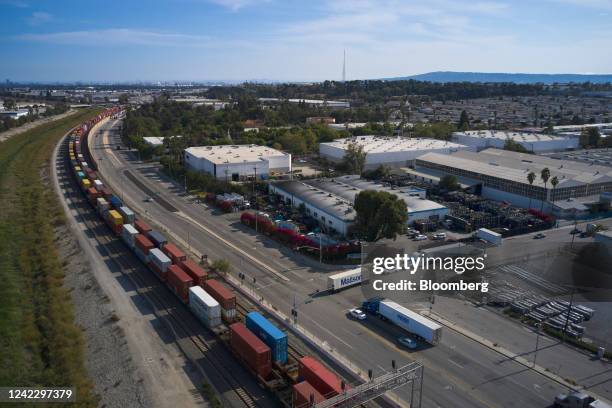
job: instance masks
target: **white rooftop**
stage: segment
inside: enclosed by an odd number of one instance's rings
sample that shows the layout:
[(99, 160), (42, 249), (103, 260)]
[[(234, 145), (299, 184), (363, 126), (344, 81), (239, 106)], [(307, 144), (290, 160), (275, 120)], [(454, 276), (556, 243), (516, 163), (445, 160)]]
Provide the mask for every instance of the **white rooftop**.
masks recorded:
[(510, 131), (480, 130), (474, 130), (476, 131), (454, 132), (452, 136), (464, 136), (483, 139), (495, 139), (504, 140), (511, 139), (517, 142), (534, 142), (558, 140), (564, 140), (564, 138), (556, 136), (534, 133), (529, 133)]
[(283, 152), (266, 146), (254, 145), (221, 145), (219, 146), (208, 146), (188, 147), (185, 151), (198, 158), (207, 160), (215, 164), (253, 162), (267, 159), (273, 157), (287, 156), (288, 154)]
[(332, 142), (322, 144), (342, 149), (347, 149), (349, 145), (354, 143), (362, 147), (366, 153), (377, 153), (392, 152), (413, 151), (439, 149), (450, 148), (461, 149), (466, 147), (460, 144), (441, 140), (425, 138), (415, 138), (393, 137), (368, 135), (366, 136), (359, 136), (342, 139), (338, 139)]

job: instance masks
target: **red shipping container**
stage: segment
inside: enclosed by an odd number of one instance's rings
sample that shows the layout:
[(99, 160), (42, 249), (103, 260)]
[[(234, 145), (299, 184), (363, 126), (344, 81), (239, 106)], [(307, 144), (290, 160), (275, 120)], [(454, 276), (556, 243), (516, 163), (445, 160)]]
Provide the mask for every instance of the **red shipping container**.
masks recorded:
[(152, 231), (152, 228), (145, 222), (143, 220), (137, 219), (134, 223), (135, 228), (142, 234), (146, 234), (151, 231)]
[(272, 367), (271, 358), (271, 349), (250, 331), (246, 327), (243, 323), (235, 323), (229, 326), (230, 330), (230, 346), (245, 364), (260, 376), (265, 379), (269, 376)]
[(194, 285), (198, 286), (202, 285), (208, 274), (198, 265), (191, 259), (187, 259), (179, 264), (180, 267), (193, 279)]
[(298, 361), (298, 377), (307, 381), (326, 398), (330, 398), (342, 392), (341, 381), (335, 374), (328, 369), (320, 362), (314, 358), (309, 356), (305, 356)]
[(167, 243), (162, 249), (162, 250), (171, 260), (173, 264), (177, 264), (187, 259), (186, 255), (175, 245), (171, 243)]
[(193, 281), (191, 277), (177, 265), (172, 265), (168, 267), (167, 280), (168, 284), (171, 289), (184, 303), (188, 303), (189, 295), (189, 288), (193, 285)]
[(310, 401), (311, 395), (314, 396), (314, 403), (325, 401), (325, 397), (318, 392), (311, 384), (306, 381), (302, 381), (302, 382), (294, 385), (293, 388), (293, 399), (292, 397), (293, 405), (292, 403), (293, 408), (306, 408), (310, 407)]
[(101, 191), (101, 194), (105, 197), (103, 198), (109, 199), (113, 194), (111, 190), (107, 187), (103, 187)]
[(226, 309), (235, 309), (236, 299), (235, 294), (221, 283), (213, 279), (205, 280), (202, 286), (206, 292), (207, 292), (220, 304), (221, 308)]
[(140, 249), (145, 255), (149, 253), (149, 250), (155, 247), (153, 243), (145, 236), (141, 234), (139, 234), (135, 236), (135, 243), (136, 247)]

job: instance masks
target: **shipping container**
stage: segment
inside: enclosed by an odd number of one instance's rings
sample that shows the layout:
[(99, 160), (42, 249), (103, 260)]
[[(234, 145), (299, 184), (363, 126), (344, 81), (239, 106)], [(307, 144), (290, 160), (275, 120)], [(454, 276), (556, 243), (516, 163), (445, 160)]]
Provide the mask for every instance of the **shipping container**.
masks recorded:
[(113, 195), (112, 195), (109, 200), (109, 202), (114, 209), (116, 210), (123, 206), (122, 202), (117, 196)]
[(109, 204), (104, 198), (100, 197), (95, 201), (97, 201), (96, 208), (97, 206), (98, 213), (102, 216), (104, 216), (104, 213), (109, 210), (110, 206)]
[(114, 225), (122, 225), (123, 223), (123, 219), (119, 213), (115, 210), (110, 210), (108, 213), (108, 222)]
[(81, 180), (81, 186), (83, 190), (86, 190), (91, 187), (91, 182), (87, 179), (86, 178)]
[(149, 260), (151, 268), (157, 275), (162, 281), (166, 281), (167, 277), (167, 272), (168, 268), (171, 264), (171, 260), (157, 248), (154, 248), (149, 251)]
[(374, 300), (364, 302), (364, 308), (368, 311), (376, 313), (388, 320), (394, 324), (410, 333), (418, 336), (432, 345), (436, 345), (440, 342), (442, 333), (442, 326), (435, 322), (415, 312), (392, 301), (383, 300), (385, 301)]
[(154, 245), (145, 235), (139, 234), (134, 238), (135, 246), (135, 247), (140, 249), (144, 254), (148, 255), (149, 251), (155, 247)]
[(95, 190), (101, 191), (104, 186), (102, 182), (98, 179), (97, 179), (95, 180), (94, 181), (94, 187), (97, 189)]
[(276, 363), (283, 365), (287, 363), (288, 356), (287, 349), (287, 335), (258, 312), (251, 312), (246, 315), (246, 326), (271, 349), (272, 355), (272, 360)]
[(108, 201), (113, 195), (112, 191), (108, 188), (107, 187), (103, 187), (101, 191), (102, 194)]
[(360, 284), (362, 279), (361, 268), (357, 268), (351, 270), (328, 276), (328, 291), (334, 292), (351, 286)]
[(122, 234), (122, 238), (127, 245), (131, 248), (133, 249), (135, 245), (135, 238), (138, 234), (138, 231), (130, 224), (123, 224)]
[(140, 219), (137, 219), (134, 223), (135, 228), (142, 234), (146, 234), (152, 230), (150, 226), (147, 223)]
[(271, 374), (271, 353), (270, 348), (266, 345), (251, 332), (241, 323), (235, 323), (230, 326), (230, 346), (239, 357), (240, 360), (244, 363), (259, 376), (265, 379)]
[(161, 249), (167, 243), (167, 239), (160, 233), (156, 231), (152, 230), (147, 233), (147, 237), (153, 242), (156, 247)]
[(193, 279), (194, 285), (198, 285), (198, 286), (202, 285), (208, 274), (198, 265), (194, 261), (190, 259), (186, 259), (185, 261), (180, 262), (179, 266)]
[(481, 228), (477, 230), (476, 234), (477, 238), (481, 239), (490, 243), (494, 245), (501, 245), (502, 243), (502, 235), (498, 233), (485, 228)]
[(327, 399), (342, 393), (342, 389), (341, 380), (332, 372), (328, 369), (320, 362), (314, 358), (309, 356), (305, 356), (298, 361), (298, 378), (307, 381)]
[(123, 222), (129, 224), (133, 224), (135, 220), (135, 215), (133, 211), (129, 208), (125, 206), (121, 206), (118, 210), (120, 214), (121, 214), (123, 218)]
[(135, 246), (134, 248), (134, 252), (140, 260), (144, 263), (148, 265), (150, 261), (150, 256), (149, 258), (148, 252), (146, 253), (141, 249), (139, 247)]
[(177, 265), (170, 265), (168, 268), (167, 279), (168, 285), (175, 294), (185, 303), (187, 303), (189, 299), (189, 288), (193, 285), (193, 281), (190, 276)]
[(208, 293), (220, 303), (222, 316), (227, 321), (232, 321), (235, 319), (236, 309), (236, 297), (234, 293), (217, 280), (212, 279), (204, 280), (203, 286), (204, 290)]
[(82, 180), (82, 179), (86, 179), (86, 176), (84, 172), (80, 171), (77, 174), (78, 178)]
[(171, 259), (173, 264), (178, 264), (183, 261), (187, 259), (186, 255), (175, 245), (173, 243), (169, 243), (165, 245), (164, 246), (162, 250), (170, 259)]
[(313, 403), (315, 404), (320, 402), (325, 401), (325, 397), (314, 388), (308, 381), (303, 381), (293, 386), (292, 399), (292, 408), (307, 408), (311, 407)]
[(206, 327), (211, 329), (221, 325), (221, 308), (218, 302), (209, 294), (205, 290), (198, 286), (189, 287), (189, 308)]

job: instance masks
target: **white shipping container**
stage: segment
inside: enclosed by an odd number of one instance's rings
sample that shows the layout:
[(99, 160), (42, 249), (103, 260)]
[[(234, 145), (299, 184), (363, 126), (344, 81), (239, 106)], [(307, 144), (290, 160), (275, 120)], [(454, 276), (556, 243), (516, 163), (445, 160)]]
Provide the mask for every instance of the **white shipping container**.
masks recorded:
[(123, 206), (119, 208), (119, 213), (122, 215), (124, 223), (133, 224), (135, 220), (135, 215), (133, 211), (129, 208), (125, 206)]
[(166, 272), (167, 268), (171, 265), (171, 261), (162, 251), (157, 248), (154, 248), (149, 251), (149, 256), (150, 262), (153, 262), (161, 272)]
[(122, 231), (122, 237), (124, 241), (130, 248), (134, 248), (135, 243), (134, 242), (134, 237), (139, 234), (139, 232), (133, 225), (129, 224), (123, 224)]
[(94, 187), (95, 187), (97, 191), (101, 191), (104, 186), (102, 182), (99, 180), (94, 180)]
[(427, 318), (392, 301), (380, 301), (378, 313), (399, 327), (413, 334), (417, 335), (426, 341), (433, 345), (438, 344), (441, 338), (442, 332), (442, 326), (435, 322)]
[(221, 309), (219, 303), (203, 289), (199, 286), (194, 286), (189, 289), (189, 307), (191, 310), (206, 327), (213, 328), (221, 324)]
[(337, 291), (351, 286), (360, 284), (362, 280), (361, 268), (358, 268), (328, 276), (328, 290), (333, 291)]
[(235, 308), (231, 309), (223, 309), (222, 307), (221, 311), (223, 318), (227, 320), (228, 321), (233, 321), (235, 318), (236, 314), (236, 310)]
[(89, 167), (87, 162), (83, 161), (82, 160), (81, 165), (82, 169), (84, 170)]

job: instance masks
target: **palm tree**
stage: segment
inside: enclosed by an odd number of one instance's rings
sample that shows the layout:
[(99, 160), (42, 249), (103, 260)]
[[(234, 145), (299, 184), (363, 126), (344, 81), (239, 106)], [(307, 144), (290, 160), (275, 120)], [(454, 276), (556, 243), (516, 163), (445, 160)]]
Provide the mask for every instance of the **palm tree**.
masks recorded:
[(557, 176), (554, 176), (550, 181), (553, 189), (552, 198), (552, 203), (554, 207), (555, 195), (555, 189), (559, 182), (559, 180)]
[(541, 170), (541, 178), (545, 185), (545, 196), (543, 200), (541, 202), (541, 212), (543, 212), (543, 208), (544, 202), (547, 197), (547, 183), (550, 177), (550, 171), (547, 167)]
[[(533, 172), (529, 172), (527, 175), (528, 183), (529, 181), (530, 186), (532, 185), (536, 178), (536, 174)], [(531, 191), (528, 192), (529, 200), (529, 209), (531, 209), (531, 202), (532, 196)]]

